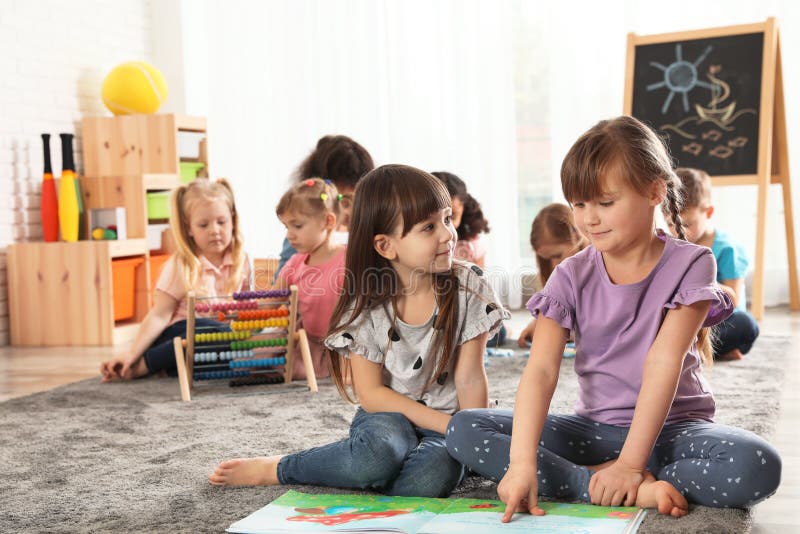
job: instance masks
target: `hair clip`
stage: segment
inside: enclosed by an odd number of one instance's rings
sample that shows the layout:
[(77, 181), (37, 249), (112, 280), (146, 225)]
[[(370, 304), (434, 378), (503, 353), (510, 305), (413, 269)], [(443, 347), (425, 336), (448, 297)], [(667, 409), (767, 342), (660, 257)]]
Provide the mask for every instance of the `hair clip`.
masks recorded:
[(309, 179), (305, 181), (306, 186), (312, 187), (315, 183), (316, 182), (312, 179)]
[(330, 179), (326, 178), (325, 177), (324, 182), (327, 185), (332, 185), (332, 181)]
[(337, 201), (341, 201), (343, 199), (343, 195), (341, 193), (337, 195)]
[(320, 198), (324, 201), (326, 201), (328, 199), (328, 195), (326, 193), (322, 193), (320, 196)]

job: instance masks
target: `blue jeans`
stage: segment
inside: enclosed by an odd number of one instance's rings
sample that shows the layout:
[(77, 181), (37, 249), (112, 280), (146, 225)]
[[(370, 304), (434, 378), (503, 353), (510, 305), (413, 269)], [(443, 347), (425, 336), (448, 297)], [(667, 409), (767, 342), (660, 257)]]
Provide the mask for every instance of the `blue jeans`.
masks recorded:
[(389, 495), (431, 497), (447, 497), (462, 479), (464, 475), (464, 467), (451, 457), (446, 449), (444, 436), (436, 432), (416, 427), (403, 414), (386, 412), (369, 413), (359, 408), (351, 423), (349, 437), (340, 441), (285, 456), (280, 460), (277, 470), (278, 481), (282, 484), (307, 484), (358, 489), (368, 489)]
[[(740, 507), (751, 506), (774, 494), (780, 482), (782, 463), (777, 451), (762, 438), (746, 430), (699, 420), (691, 420), (665, 425), (657, 439), (647, 468), (658, 480), (666, 480), (681, 492), (689, 502), (711, 507)], [(596, 465), (618, 457), (630, 428), (599, 423), (576, 415), (547, 415), (536, 457), (539, 494), (546, 497), (589, 502), (588, 485), (592, 474), (585, 466)], [(467, 467), (496, 482), (500, 481), (508, 468), (513, 416), (510, 410), (482, 410), (463, 410), (453, 416), (447, 430), (447, 446), (452, 455)]]
[(739, 349), (743, 355), (748, 353), (759, 334), (759, 327), (752, 315), (742, 310), (737, 309), (728, 318), (714, 328), (715, 339), (713, 345), (715, 359), (735, 349)]
[[(167, 327), (145, 352), (143, 356), (150, 375), (165, 370), (169, 376), (177, 376), (177, 369), (173, 341), (175, 337), (186, 338), (186, 320), (180, 320)], [(206, 318), (196, 318), (195, 330), (205, 332), (230, 332), (231, 330), (228, 324), (219, 322), (215, 320)]]

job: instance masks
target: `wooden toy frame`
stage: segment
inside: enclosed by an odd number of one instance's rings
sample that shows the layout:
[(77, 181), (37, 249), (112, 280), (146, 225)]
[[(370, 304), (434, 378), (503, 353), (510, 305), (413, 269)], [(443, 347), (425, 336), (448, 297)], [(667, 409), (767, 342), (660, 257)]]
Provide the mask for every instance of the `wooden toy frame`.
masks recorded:
[[(275, 300), (274, 291), (252, 291), (237, 293), (228, 297), (210, 299), (198, 298), (193, 292), (189, 293), (187, 300), (187, 328), (186, 340), (176, 336), (173, 341), (182, 401), (190, 401), (194, 380), (195, 355), (207, 351), (195, 351), (203, 335), (197, 333), (196, 320), (198, 316), (213, 313), (222, 313), (223, 322), (232, 323), (248, 319), (239, 319), (243, 311), (273, 309), (277, 310), (279, 306), (286, 306), (288, 323), (285, 330), (285, 362), (282, 373), (284, 383), (290, 383), (293, 379), (292, 374), (295, 354), (298, 349), (307, 372), (307, 385), (312, 392), (318, 391), (306, 330), (297, 328), (297, 287), (292, 285), (287, 292), (288, 300)], [(235, 342), (244, 340), (261, 341), (280, 338), (270, 337), (284, 332), (275, 330), (268, 332), (264, 331), (265, 326), (255, 326), (248, 335), (235, 338), (216, 341), (206, 341), (217, 345), (208, 345), (208, 349), (223, 346), (229, 341), (232, 349), (236, 347)], [(218, 378), (228, 378), (248, 376), (251, 371), (256, 374), (265, 373), (281, 373), (276, 367), (270, 368), (266, 371), (253, 371), (245, 366), (247, 362), (259, 359), (265, 353), (258, 353), (257, 355), (229, 358), (230, 368), (241, 367), (246, 375), (221, 376)], [(236, 336), (236, 328), (233, 333), (217, 334), (217, 337)], [(204, 334), (209, 337), (215, 334)], [(207, 299), (209, 304), (203, 305)]]

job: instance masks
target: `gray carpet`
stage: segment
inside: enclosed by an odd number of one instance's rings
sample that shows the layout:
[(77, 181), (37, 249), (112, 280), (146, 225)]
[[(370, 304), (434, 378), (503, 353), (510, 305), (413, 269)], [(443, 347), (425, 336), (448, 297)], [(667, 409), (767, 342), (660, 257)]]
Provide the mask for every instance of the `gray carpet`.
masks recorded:
[[(319, 394), (312, 395), (295, 386), (262, 386), (245, 390), (231, 390), (225, 386), (197, 387), (193, 403), (181, 403), (175, 380), (154, 378), (121, 384), (101, 384), (98, 377), (0, 404), (0, 461), (4, 472), (0, 482), (0, 531), (5, 532), (134, 532), (218, 532), (281, 495), (288, 487), (221, 489), (208, 485), (205, 478), (220, 460), (240, 456), (266, 455), (298, 450), (344, 437), (354, 408), (340, 401), (332, 384), (324, 380)], [(716, 365), (709, 374), (718, 400), (718, 422), (737, 425), (769, 437), (777, 419), (787, 339), (763, 336), (745, 361)], [(687, 517), (677, 520), (650, 513), (639, 532), (747, 532), (752, 516), (747, 510), (724, 510), (695, 507)], [(488, 369), (491, 397), (500, 401), (500, 407), (510, 407), (525, 358), (492, 358)], [(570, 414), (575, 387), (571, 360), (565, 360), (552, 411)], [(455, 492), (458, 497), (496, 498), (495, 486), (474, 476)], [(332, 492), (336, 489), (315, 487), (293, 487), (306, 492)]]

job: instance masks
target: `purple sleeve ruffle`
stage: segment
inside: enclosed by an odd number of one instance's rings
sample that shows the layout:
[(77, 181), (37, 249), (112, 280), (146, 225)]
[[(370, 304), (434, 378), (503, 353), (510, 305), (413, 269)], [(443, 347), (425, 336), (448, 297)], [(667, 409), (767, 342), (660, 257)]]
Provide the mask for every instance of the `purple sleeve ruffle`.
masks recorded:
[(565, 329), (574, 330), (575, 317), (574, 310), (554, 298), (542, 292), (533, 295), (526, 305), (527, 308), (535, 318), (542, 315), (553, 320)]
[(728, 295), (716, 285), (709, 285), (700, 287), (682, 289), (676, 293), (672, 300), (665, 305), (666, 308), (673, 309), (680, 305), (690, 305), (702, 301), (710, 301), (711, 305), (706, 318), (702, 327), (708, 327), (713, 326), (727, 319), (733, 312), (735, 308), (732, 303)]

